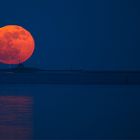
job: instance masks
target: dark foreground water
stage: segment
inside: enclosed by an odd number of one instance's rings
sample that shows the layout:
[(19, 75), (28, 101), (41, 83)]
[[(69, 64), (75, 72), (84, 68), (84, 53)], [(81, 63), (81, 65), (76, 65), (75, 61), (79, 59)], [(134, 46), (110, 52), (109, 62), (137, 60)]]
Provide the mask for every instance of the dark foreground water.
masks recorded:
[(40, 140), (59, 139), (73, 139), (86, 139), (84, 140), (93, 139), (132, 139), (140, 139), (140, 86), (88, 86), (54, 85), (1, 85), (0, 90), (0, 140)]

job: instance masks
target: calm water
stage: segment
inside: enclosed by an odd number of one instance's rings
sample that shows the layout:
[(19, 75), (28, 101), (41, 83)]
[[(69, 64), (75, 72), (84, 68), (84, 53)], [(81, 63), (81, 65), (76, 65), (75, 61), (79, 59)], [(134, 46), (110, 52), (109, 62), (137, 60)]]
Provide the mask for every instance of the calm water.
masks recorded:
[(0, 87), (0, 140), (12, 140), (37, 140), (60, 139), (125, 139), (140, 139), (140, 86), (83, 86), (45, 85), (5, 85)]

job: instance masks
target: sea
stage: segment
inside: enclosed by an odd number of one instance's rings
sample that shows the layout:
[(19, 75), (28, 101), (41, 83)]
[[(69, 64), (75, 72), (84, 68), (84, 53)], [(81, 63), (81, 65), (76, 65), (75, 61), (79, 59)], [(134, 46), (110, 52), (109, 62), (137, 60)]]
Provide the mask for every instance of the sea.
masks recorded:
[(132, 139), (140, 139), (140, 86), (130, 85), (73, 85), (33, 84), (4, 84), (0, 86), (0, 140), (101, 140)]

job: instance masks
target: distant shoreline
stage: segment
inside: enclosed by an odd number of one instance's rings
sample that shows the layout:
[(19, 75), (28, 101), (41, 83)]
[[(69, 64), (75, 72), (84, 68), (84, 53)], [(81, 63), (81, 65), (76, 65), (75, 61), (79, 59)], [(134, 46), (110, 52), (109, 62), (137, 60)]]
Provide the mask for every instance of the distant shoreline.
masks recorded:
[(23, 68), (19, 69), (16, 68), (12, 69), (1, 69), (0, 72), (0, 84), (52, 84), (77, 85), (140, 85), (140, 71), (95, 71), (75, 70), (44, 70), (33, 68)]

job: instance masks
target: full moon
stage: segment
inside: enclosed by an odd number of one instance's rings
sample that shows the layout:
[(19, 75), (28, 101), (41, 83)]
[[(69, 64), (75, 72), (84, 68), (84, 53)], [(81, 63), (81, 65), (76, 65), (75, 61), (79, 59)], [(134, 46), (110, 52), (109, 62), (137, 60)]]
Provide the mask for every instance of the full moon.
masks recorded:
[(19, 64), (24, 62), (30, 58), (34, 51), (35, 43), (33, 38), (30, 32), (23, 28), (23, 27), (16, 25), (6, 25), (8, 26), (1, 27), (0, 30), (0, 63), (7, 64)]

